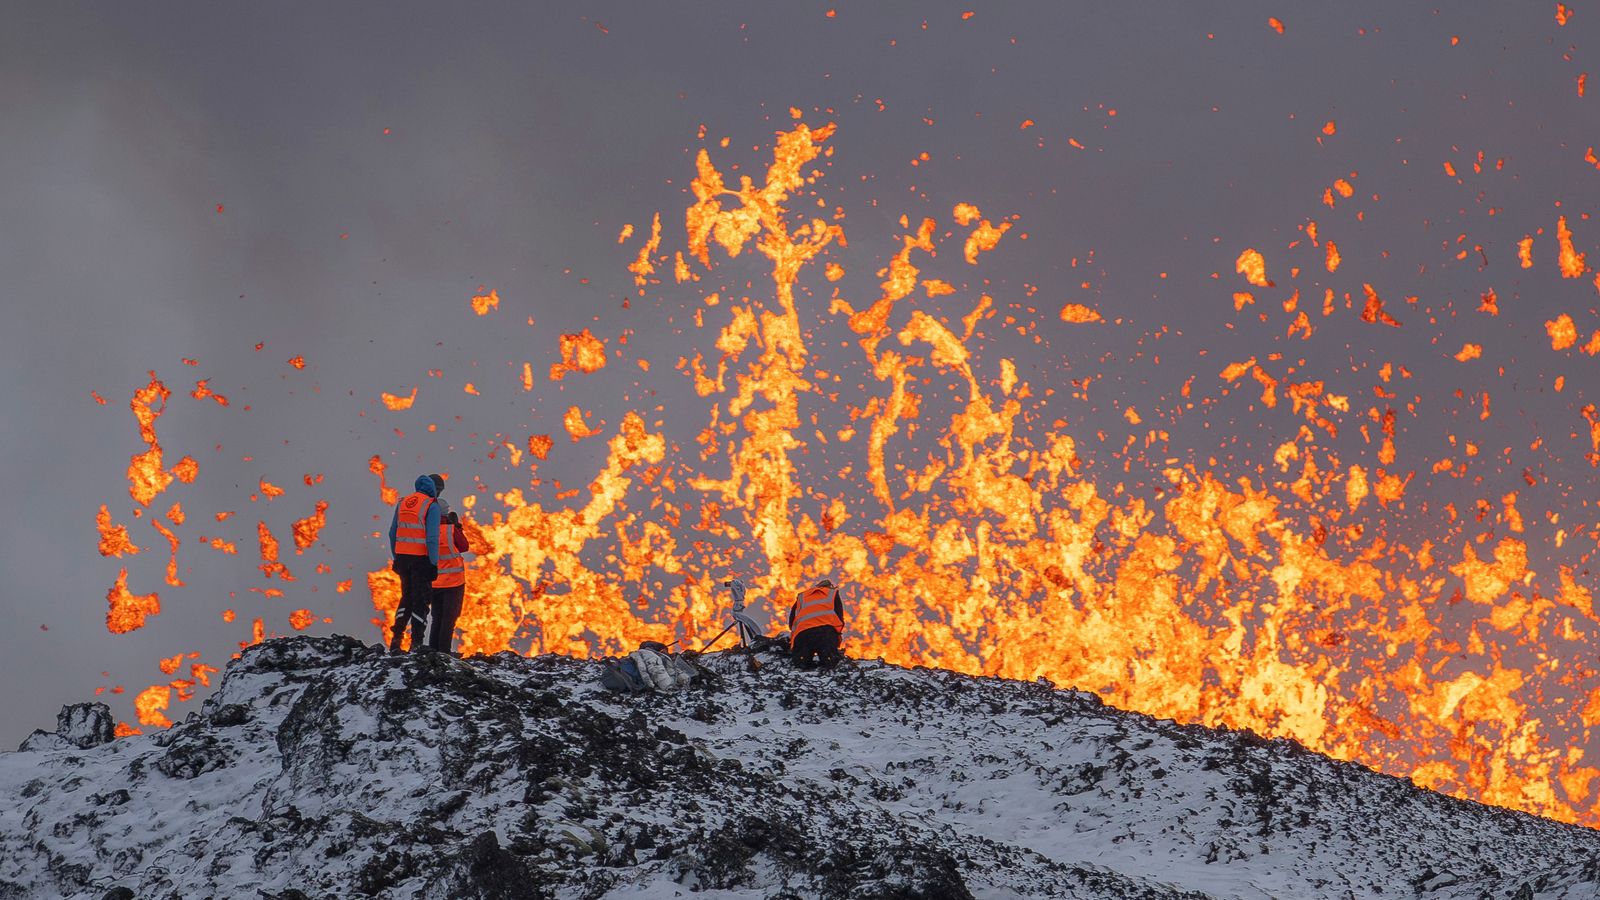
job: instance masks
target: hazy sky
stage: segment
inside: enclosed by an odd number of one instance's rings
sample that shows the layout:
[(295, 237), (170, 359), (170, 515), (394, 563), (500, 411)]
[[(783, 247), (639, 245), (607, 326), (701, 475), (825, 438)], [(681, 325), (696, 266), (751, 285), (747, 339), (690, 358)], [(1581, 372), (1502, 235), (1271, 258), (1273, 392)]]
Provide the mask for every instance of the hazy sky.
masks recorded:
[[(161, 683), (155, 659), (196, 650), (219, 667), (258, 614), (283, 633), (287, 610), (307, 605), (343, 631), (374, 639), (363, 579), (387, 554), (368, 534), (388, 522), (366, 460), (381, 453), (402, 487), (423, 471), (479, 474), (497, 490), (527, 481), (484, 456), (489, 437), (553, 433), (558, 447), (544, 472), (582, 486), (605, 454), (599, 441), (568, 444), (559, 417), (576, 402), (613, 427), (649, 387), (694, 409), (664, 427), (689, 442), (705, 411), (672, 365), (716, 333), (683, 333), (682, 296), (633, 298), (621, 225), (645, 232), (655, 211), (678, 237), (696, 150), (709, 145), (719, 163), (763, 168), (772, 136), (799, 107), (809, 123), (839, 122), (830, 185), (860, 256), (845, 284), (864, 307), (904, 215), (944, 217), (963, 200), (1018, 224), (985, 270), (1001, 303), (1036, 302), (1054, 328), (1045, 347), (1016, 342), (1035, 387), (1100, 374), (1087, 422), (1119, 422), (1126, 406), (1156, 407), (1192, 374), (1208, 383), (1225, 363), (1259, 352), (1232, 322), (1233, 261), (1245, 246), (1281, 253), (1335, 181), (1350, 177), (1369, 219), (1338, 236), (1357, 278), (1379, 285), (1404, 329), (1374, 328), (1346, 316), (1347, 342), (1319, 340), (1321, 363), (1405, 361), (1421, 394), (1445, 396), (1468, 375), (1449, 357), (1476, 325), (1425, 327), (1426, 314), (1497, 288), (1505, 311), (1492, 339), (1497, 417), (1481, 428), (1512, 442), (1544, 429), (1562, 442), (1548, 474), (1576, 491), (1594, 487), (1579, 408), (1596, 400), (1594, 357), (1552, 358), (1543, 322), (1564, 311), (1593, 328), (1594, 287), (1560, 279), (1548, 242), (1535, 269), (1517, 269), (1515, 240), (1568, 214), (1584, 250), (1598, 231), (1582, 222), (1600, 176), (1582, 157), (1600, 122), (1575, 85), (1600, 15), (1584, 9), (1563, 29), (1549, 4), (1046, 3), (970, 6), (915, 3), (488, 5), (394, 4), (9, 4), (0, 34), (0, 297), (4, 297), (2, 446), (16, 522), (3, 546), (0, 744), (12, 744), (100, 686)], [(197, 516), (181, 529), (183, 589), (164, 586), (165, 540), (132, 512), (123, 468), (142, 447), (126, 402), (153, 368), (175, 393), (157, 427), (170, 461), (193, 453), (202, 476), (156, 501), (156, 513), (178, 499)], [(282, 600), (251, 595), (256, 519), (267, 521), (287, 547), (289, 522), (330, 501), (324, 544), (286, 560), (300, 578)], [(544, 376), (562, 334), (588, 326), (607, 339), (633, 328), (626, 363), (552, 386)], [(105, 631), (105, 592), (124, 564), (135, 592), (160, 591), (164, 611), (142, 630), (115, 637)], [(95, 511), (105, 502), (146, 552), (121, 562), (96, 554)], [(1125, 319), (1119, 328), (1074, 333), (1053, 318), (1068, 299)], [(1195, 419), (1173, 426), (1173, 443), (1205, 456), (1224, 439)], [(1140, 337), (1166, 326), (1182, 334), (1159, 367), (1136, 361)], [(1293, 423), (1265, 418), (1235, 432), (1270, 448)], [(499, 292), (501, 309), (479, 320), (466, 305), (481, 284)], [(414, 410), (390, 414), (375, 398), (421, 385)], [(1490, 163), (1476, 183), (1447, 177), (1443, 162), (1465, 171), (1481, 149)], [(186, 395), (202, 377), (232, 402), (227, 409)], [(1508, 490), (1521, 464), (1457, 504)], [(263, 476), (289, 491), (272, 502), (248, 499)], [(196, 546), (200, 535), (237, 541), (239, 558)], [(516, 385), (524, 359), (541, 375), (532, 396)], [(1423, 478), (1410, 496), (1450, 498)], [(237, 510), (227, 523), (198, 520), (212, 510)], [(655, 364), (643, 390), (634, 357)], [(956, 316), (970, 308), (975, 290), (951, 301)], [(353, 576), (357, 590), (335, 596), (332, 583)]]

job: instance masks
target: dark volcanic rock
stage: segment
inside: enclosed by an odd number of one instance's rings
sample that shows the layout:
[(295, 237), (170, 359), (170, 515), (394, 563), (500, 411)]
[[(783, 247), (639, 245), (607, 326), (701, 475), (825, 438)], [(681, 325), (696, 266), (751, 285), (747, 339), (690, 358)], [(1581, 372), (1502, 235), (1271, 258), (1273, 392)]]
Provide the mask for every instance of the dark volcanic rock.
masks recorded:
[(102, 703), (94, 702), (66, 705), (58, 715), (56, 733), (75, 746), (84, 749), (108, 743), (114, 739), (114, 721), (108, 706)]
[(899, 845), (853, 854), (842, 862), (841, 868), (824, 881), (825, 896), (842, 900), (973, 900), (973, 896), (961, 877), (955, 860), (946, 852), (923, 846)]
[(232, 755), (226, 746), (214, 736), (185, 729), (184, 733), (176, 740), (169, 744), (167, 750), (155, 763), (157, 770), (171, 778), (192, 779), (201, 774), (225, 767)]
[(58, 715), (55, 732), (36, 730), (19, 746), (19, 751), (31, 751), (75, 747), (79, 749), (86, 749), (111, 742), (114, 738), (114, 723), (109, 707), (102, 703), (94, 702), (65, 705)]
[(494, 831), (483, 831), (450, 858), (442, 862), (424, 890), (425, 895), (476, 900), (543, 900), (554, 895), (545, 884), (547, 880), (535, 866), (501, 847)]
[(973, 897), (1131, 898), (1416, 896), (1429, 898), (1592, 897), (1600, 893), (1600, 834), (1446, 798), (1284, 741), (1173, 724), (1110, 709), (1086, 693), (865, 662), (830, 673), (797, 673), (777, 659), (753, 672), (741, 656), (706, 657), (716, 682), (678, 694), (623, 697), (596, 689), (599, 664), (557, 657), (391, 655), (348, 638), (289, 638), (254, 645), (233, 663), (201, 711), (168, 731), (109, 742), (110, 714), (99, 703), (68, 707), (54, 732), (35, 732), (19, 753), (0, 756), (0, 787), (14, 802), (0, 806), (0, 897), (242, 897), (295, 900), (359, 897), (565, 898), (706, 896), (842, 900), (961, 900)]

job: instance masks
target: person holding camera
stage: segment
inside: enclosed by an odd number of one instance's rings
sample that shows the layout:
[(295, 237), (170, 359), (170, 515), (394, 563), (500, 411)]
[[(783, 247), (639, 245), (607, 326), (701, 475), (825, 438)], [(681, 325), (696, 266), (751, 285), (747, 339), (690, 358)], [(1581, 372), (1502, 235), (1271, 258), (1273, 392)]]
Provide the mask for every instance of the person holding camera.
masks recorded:
[(437, 474), (419, 476), (415, 481), (414, 492), (400, 499), (396, 505), (388, 534), (394, 569), (401, 581), (401, 597), (394, 620), (389, 647), (391, 652), (399, 652), (408, 622), (413, 636), (411, 644), (413, 650), (424, 644), (422, 638), (431, 602), (432, 584), (438, 573), (441, 508), (437, 501), (445, 480)]

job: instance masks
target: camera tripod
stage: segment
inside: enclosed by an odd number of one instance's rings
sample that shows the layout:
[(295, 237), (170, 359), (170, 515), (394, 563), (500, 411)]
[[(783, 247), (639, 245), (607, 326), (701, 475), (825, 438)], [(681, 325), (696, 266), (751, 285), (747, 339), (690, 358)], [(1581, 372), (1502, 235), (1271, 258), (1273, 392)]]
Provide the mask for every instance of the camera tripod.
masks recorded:
[(744, 612), (746, 587), (738, 578), (723, 582), (723, 587), (728, 588), (732, 594), (733, 604), (731, 615), (732, 621), (701, 649), (702, 654), (730, 631), (737, 629), (741, 648), (748, 650), (753, 646), (757, 639), (766, 637), (764, 632), (748, 614)]

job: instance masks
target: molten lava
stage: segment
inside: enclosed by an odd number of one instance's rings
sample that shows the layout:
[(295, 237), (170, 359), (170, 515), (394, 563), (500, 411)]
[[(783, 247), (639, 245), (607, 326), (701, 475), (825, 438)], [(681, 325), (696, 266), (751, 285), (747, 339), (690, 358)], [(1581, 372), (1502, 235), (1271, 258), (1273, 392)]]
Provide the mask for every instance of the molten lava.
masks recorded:
[(114, 586), (108, 592), (107, 599), (109, 606), (107, 617), (107, 629), (113, 633), (122, 634), (144, 627), (146, 617), (160, 614), (159, 596), (154, 592), (144, 595), (135, 595), (127, 588), (127, 568), (121, 568)]
[(296, 553), (300, 554), (317, 542), (321, 530), (326, 524), (326, 512), (330, 504), (324, 500), (317, 500), (312, 515), (294, 522), (293, 530)]
[[(1550, 675), (1518, 670), (1490, 645), (1495, 632), (1556, 628), (1562, 611), (1591, 609), (1566, 570), (1553, 600), (1537, 592), (1523, 540), (1506, 536), (1481, 553), (1472, 540), (1440, 538), (1413, 546), (1367, 534), (1356, 517), (1400, 507), (1413, 474), (1396, 470), (1394, 410), (1351, 421), (1352, 400), (1299, 373), (1287, 379), (1276, 354), (1226, 365), (1223, 383), (1250, 376), (1269, 410), (1283, 397), (1306, 424), (1275, 455), (1274, 477), (1230, 477), (1174, 459), (1164, 461), (1153, 497), (1101, 486), (1081, 437), (1030, 425), (1033, 392), (1009, 359), (984, 362), (971, 345), (992, 299), (985, 295), (961, 331), (909, 303), (920, 283), (932, 299), (955, 289), (921, 274), (915, 253), (936, 257), (938, 224), (930, 219), (907, 231), (880, 276), (882, 294), (860, 311), (835, 289), (828, 309), (859, 337), (867, 401), (809, 438), (799, 401), (832, 389), (812, 366), (809, 339), (818, 311), (797, 306), (795, 288), (810, 264), (845, 244), (839, 223), (788, 216), (790, 198), (814, 182), (832, 127), (781, 133), (763, 184), (747, 177), (734, 189), (701, 150), (685, 222), (685, 254), (659, 252), (655, 233), (628, 268), (642, 278), (659, 258), (699, 262), (689, 282), (716, 278), (715, 248), (734, 259), (753, 246), (770, 265), (772, 301), (706, 302), (726, 311), (713, 362), (698, 354), (679, 366), (712, 405), (695, 474), (680, 481), (667, 473), (663, 439), (631, 413), (610, 440), (608, 458), (581, 507), (550, 507), (506, 493), (507, 508), (466, 526), (475, 550), (461, 625), (465, 652), (526, 646), (531, 652), (616, 653), (649, 639), (695, 644), (716, 633), (724, 619), (711, 584), (722, 570), (742, 570), (780, 612), (793, 586), (821, 572), (852, 583), (852, 652), (891, 660), (1091, 688), (1118, 705), (1159, 715), (1292, 737), (1316, 749), (1408, 775), (1441, 789), (1569, 819), (1586, 818), (1594, 771), (1544, 745), (1546, 730), (1522, 695)], [(1376, 427), (1382, 447), (1374, 464), (1338, 464), (1331, 447), (1342, 423)], [(962, 203), (950, 219), (977, 228), (960, 238), (962, 260), (974, 263), (1007, 232)], [(834, 440), (863, 446), (865, 465), (829, 475), (807, 464), (831, 427)], [(1439, 615), (1452, 580), (1484, 614), (1465, 646)], [(380, 624), (395, 607), (395, 579), (383, 570), (368, 575)], [(1273, 289), (1261, 252), (1241, 253), (1235, 267), (1253, 289)], [(1373, 285), (1363, 284), (1362, 320), (1399, 327)], [(917, 463), (897, 448), (914, 430), (938, 450)], [(1069, 302), (1059, 316), (1069, 323), (1103, 322), (1097, 310)], [(1309, 341), (1313, 328), (1291, 297), (1292, 334)], [(575, 406), (566, 418), (574, 440), (595, 433)], [(1344, 262), (1331, 241), (1316, 261), (1331, 274)], [(840, 503), (850, 485), (870, 486), (870, 503)], [(956, 394), (937, 399), (925, 385), (953, 378)], [(584, 562), (593, 547), (612, 547), (603, 566)], [(1352, 197), (1351, 184), (1340, 178), (1328, 196)], [(998, 363), (998, 383), (979, 373)], [(1457, 547), (1454, 565), (1436, 551)], [(630, 500), (649, 496), (650, 515)]]
[(133, 543), (125, 525), (114, 524), (108, 507), (102, 504), (97, 515), (97, 529), (100, 535), (98, 551), (103, 556), (113, 556), (134, 555), (140, 553), (141, 549)]
[[(603, 368), (606, 364), (605, 345), (586, 328), (577, 334), (562, 334), (560, 340), (561, 362), (553, 364), (548, 372), (551, 381), (560, 381), (570, 372), (592, 373)], [(659, 221), (656, 232), (659, 233)]]
[[(641, 410), (604, 419), (569, 397), (556, 406), (571, 441), (606, 453), (585, 488), (546, 494), (542, 480), (462, 500), (471, 554), (458, 647), (463, 650), (617, 654), (650, 639), (698, 647), (726, 625), (727, 607), (715, 584), (739, 571), (776, 630), (797, 586), (824, 573), (847, 584), (852, 655), (1080, 687), (1128, 710), (1285, 737), (1460, 796), (1593, 824), (1598, 771), (1564, 743), (1600, 720), (1592, 669), (1557, 661), (1593, 644), (1597, 620), (1586, 578), (1553, 551), (1594, 531), (1534, 505), (1538, 472), (1525, 475), (1528, 494), (1480, 486), (1467, 473), (1503, 454), (1467, 429), (1490, 417), (1489, 391), (1463, 386), (1454, 432), (1433, 448), (1408, 430), (1424, 400), (1403, 360), (1373, 364), (1374, 379), (1303, 358), (1331, 333), (1312, 323), (1342, 317), (1364, 333), (1407, 335), (1429, 316), (1417, 301), (1363, 280), (1356, 240), (1340, 249), (1311, 223), (1272, 259), (1253, 247), (1218, 263), (1217, 312), (1261, 339), (1259, 348), (1208, 357), (1173, 381), (1173, 398), (1120, 398), (1111, 414), (1090, 415), (1092, 369), (1063, 375), (1045, 340), (1057, 324), (995, 286), (966, 287), (963, 267), (991, 265), (1014, 228), (963, 202), (937, 218), (904, 216), (887, 252), (849, 260), (842, 211), (807, 217), (831, 162), (833, 125), (778, 133), (765, 176), (730, 181), (701, 149), (680, 234), (653, 224), (625, 264), (636, 289), (693, 292), (696, 322), (714, 334), (684, 351), (677, 370), (706, 405), (698, 439), (680, 451)], [(1214, 453), (1173, 447), (1184, 415), (1231, 427), (1229, 416), (1267, 417), (1277, 434), (1271, 446)], [(154, 376), (132, 404), (153, 460), (129, 465), (130, 490), (142, 506), (167, 486), (153, 426), (168, 396)], [(1475, 372), (1497, 348), (1487, 329), (1514, 326), (1487, 292), (1475, 328), (1429, 351)], [(587, 331), (562, 337), (551, 380), (605, 366), (607, 341)], [(1110, 296), (1091, 305), (1041, 297), (1076, 334), (1122, 326)], [(155, 597), (130, 594), (125, 570), (110, 594), (112, 631), (129, 631), (160, 610)], [(366, 574), (377, 628), (386, 633), (400, 590), (386, 567)], [(262, 575), (291, 581), (266, 522), (257, 525)], [(1556, 266), (1569, 279), (1588, 270), (1562, 217)], [(1590, 404), (1571, 428), (1600, 463), (1600, 416)], [(140, 695), (140, 722), (162, 725), (169, 684)], [(1356, 192), (1342, 177), (1318, 191), (1331, 219)], [(293, 526), (297, 551), (316, 543), (326, 503)], [(1565, 314), (1547, 326), (1557, 351), (1577, 344), (1578, 324)], [(100, 526), (102, 552), (135, 552), (106, 512)], [(1035, 342), (1034, 358), (989, 351), (998, 333)], [(562, 451), (546, 433), (525, 440), (530, 468)], [(384, 507), (398, 499), (381, 456), (368, 460)], [(1516, 269), (1532, 264), (1532, 237), (1497, 251)], [(866, 297), (850, 298), (845, 272), (870, 272), (883, 259)], [(515, 469), (523, 462), (520, 435), (494, 441)], [(750, 280), (746, 250), (762, 265), (760, 290)], [(411, 396), (382, 395), (389, 410), (410, 408)], [(290, 627), (310, 627), (313, 613), (296, 609)], [(521, 389), (531, 389), (533, 364), (521, 363)], [(1338, 291), (1321, 274), (1349, 278)]]

